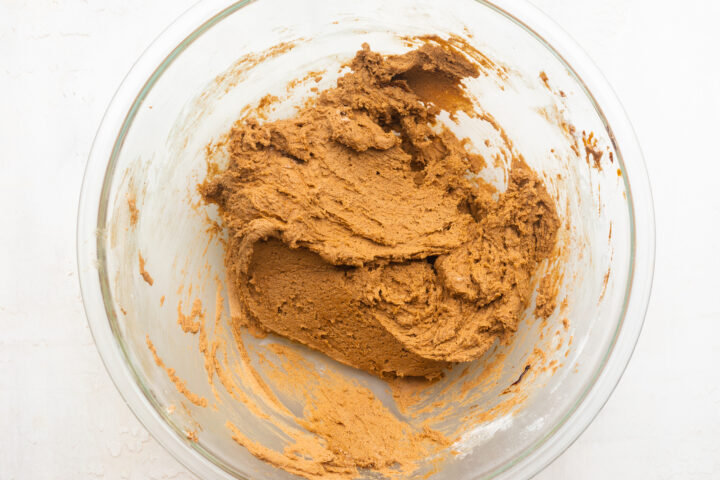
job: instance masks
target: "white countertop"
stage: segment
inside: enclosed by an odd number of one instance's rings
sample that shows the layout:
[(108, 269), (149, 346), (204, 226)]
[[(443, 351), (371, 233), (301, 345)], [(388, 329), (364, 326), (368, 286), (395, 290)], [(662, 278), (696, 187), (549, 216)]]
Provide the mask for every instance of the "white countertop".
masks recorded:
[[(0, 479), (194, 479), (150, 437), (123, 402), (104, 369), (87, 326), (79, 292), (75, 260), (75, 220), (82, 175), (95, 130), (116, 87), (144, 48), (194, 0), (1, 0), (0, 5), (0, 311)], [(657, 251), (655, 283), (643, 333), (629, 367), (606, 407), (579, 440), (537, 479), (720, 479), (720, 252), (720, 152), (716, 143), (720, 133), (720, 29), (720, 2), (709, 0), (678, 2), (647, 0), (532, 0), (571, 33), (605, 73), (626, 108), (643, 147), (656, 201)]]

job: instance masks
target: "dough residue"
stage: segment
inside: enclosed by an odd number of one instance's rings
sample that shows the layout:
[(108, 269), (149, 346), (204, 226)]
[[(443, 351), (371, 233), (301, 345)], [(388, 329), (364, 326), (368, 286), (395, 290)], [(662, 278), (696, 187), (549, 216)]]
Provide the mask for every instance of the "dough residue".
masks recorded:
[(291, 348), (280, 344), (269, 344), (267, 349), (275, 355), (274, 361), (264, 360), (265, 366), (285, 392), (301, 401), (305, 406), (302, 418), (296, 418), (297, 423), (308, 433), (286, 432), (293, 440), (279, 452), (249, 438), (232, 422), (225, 423), (234, 440), (244, 446), (255, 456), (287, 471), (311, 479), (344, 479), (357, 478), (358, 470), (368, 470), (381, 474), (386, 478), (404, 478), (415, 470), (419, 461), (435, 454), (451, 445), (452, 441), (439, 432), (428, 427), (414, 428), (391, 412), (370, 389), (340, 375), (326, 372), (321, 377), (313, 365)]
[(138, 253), (139, 267), (139, 271), (142, 278), (147, 284), (151, 286), (154, 284), (154, 280), (151, 275), (147, 272), (145, 268), (146, 262), (145, 258), (143, 257), (141, 253)]
[(146, 344), (152, 355), (157, 366), (163, 369), (166, 373), (171, 381), (179, 392), (185, 396), (189, 401), (195, 405), (202, 407), (206, 407), (208, 404), (207, 399), (189, 390), (185, 381), (178, 377), (174, 368), (168, 367), (165, 364), (158, 354), (154, 345), (147, 334), (146, 336)]
[(136, 198), (134, 194), (128, 194), (126, 198), (128, 207), (130, 224), (131, 227), (135, 227), (137, 224), (139, 216), (139, 211), (136, 202)]

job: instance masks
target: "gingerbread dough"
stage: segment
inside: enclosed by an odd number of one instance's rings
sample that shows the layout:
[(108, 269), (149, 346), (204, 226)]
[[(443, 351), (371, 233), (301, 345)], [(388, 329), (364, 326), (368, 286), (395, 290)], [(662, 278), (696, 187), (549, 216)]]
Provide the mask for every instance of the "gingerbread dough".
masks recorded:
[(300, 342), (339, 361), (377, 375), (438, 377), (449, 363), (476, 360), (497, 341), (508, 342), (532, 296), (532, 274), (553, 249), (560, 224), (554, 203), (542, 182), (520, 157), (513, 159), (506, 191), (501, 193), (480, 179), (470, 180), (468, 171), (476, 173), (483, 167), (483, 159), (468, 152), (465, 143), (436, 120), (440, 111), (471, 105), (463, 92), (461, 80), (479, 75), (476, 67), (459, 51), (428, 44), (402, 55), (383, 56), (363, 46), (335, 87), (317, 94), (293, 118), (263, 123), (248, 117), (237, 122), (228, 136), (229, 167), (213, 174), (199, 187), (204, 200), (218, 205), (229, 236), (225, 257), (230, 289), (240, 310), (235, 321)]

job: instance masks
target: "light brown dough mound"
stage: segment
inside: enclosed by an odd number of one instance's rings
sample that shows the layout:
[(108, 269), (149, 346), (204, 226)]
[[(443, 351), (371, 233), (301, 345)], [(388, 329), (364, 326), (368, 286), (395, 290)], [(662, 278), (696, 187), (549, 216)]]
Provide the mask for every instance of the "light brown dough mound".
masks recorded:
[(466, 173), (482, 167), (482, 159), (469, 153), (457, 136), (436, 122), (438, 105), (467, 104), (450, 97), (464, 98), (460, 80), (478, 75), (477, 69), (459, 52), (429, 44), (403, 55), (381, 56), (364, 45), (350, 65), (353, 71), (338, 79), (337, 87), (322, 92), (291, 119), (262, 123), (248, 118), (236, 123), (229, 135), (230, 164), (227, 169), (210, 177), (199, 189), (205, 200), (217, 204), (230, 235), (226, 253), (229, 287), (241, 310), (240, 321), (308, 345), (343, 363), (380, 375), (438, 377), (450, 362), (466, 362), (480, 357), (496, 340), (507, 341), (515, 330), (532, 293), (531, 277), (538, 264), (551, 254), (559, 225), (554, 203), (540, 180), (519, 157), (513, 161), (506, 192), (499, 194), (487, 183), (467, 180)]

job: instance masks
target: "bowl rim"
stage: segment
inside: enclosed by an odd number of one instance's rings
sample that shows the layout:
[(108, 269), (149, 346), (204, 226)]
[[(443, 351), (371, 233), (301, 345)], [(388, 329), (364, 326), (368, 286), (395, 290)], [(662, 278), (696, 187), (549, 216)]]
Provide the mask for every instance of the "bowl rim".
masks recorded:
[[(526, 0), (473, 0), (498, 12), (531, 34), (558, 58), (584, 89), (603, 121), (618, 155), (618, 162), (623, 173), (631, 221), (631, 255), (625, 304), (612, 340), (596, 372), (574, 404), (550, 431), (506, 464), (479, 478), (529, 478), (537, 474), (566, 450), (592, 422), (613, 392), (629, 362), (643, 326), (653, 280), (655, 249), (655, 226), (652, 193), (641, 149), (631, 124), (620, 102), (604, 76), (588, 56), (562, 28)], [(196, 39), (213, 26), (246, 5), (262, 0), (204, 0), (191, 7), (161, 33), (137, 60), (118, 88), (104, 115), (92, 145), (83, 179), (78, 211), (76, 244), (79, 279), (86, 317), (100, 356), (117, 389), (138, 420), (175, 459), (201, 478), (237, 479), (237, 475), (212, 460), (213, 455), (189, 440), (160, 415), (128, 364), (111, 322), (99, 273), (102, 260), (98, 244), (105, 234), (99, 227), (105, 224), (105, 212), (100, 209), (100, 201), (112, 160), (119, 152), (139, 105), (168, 65)]]

